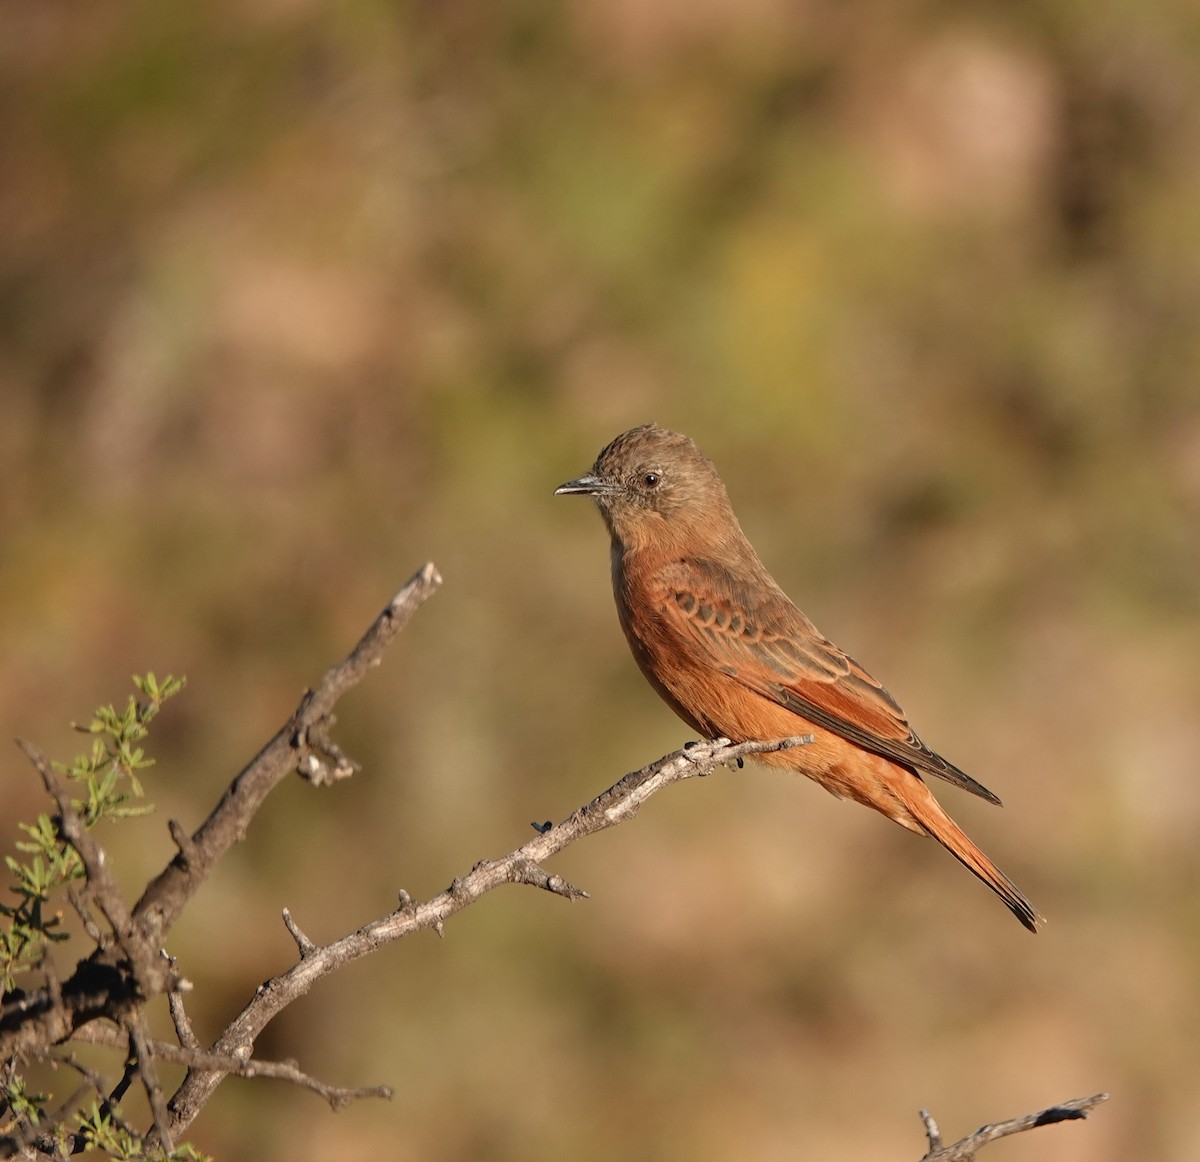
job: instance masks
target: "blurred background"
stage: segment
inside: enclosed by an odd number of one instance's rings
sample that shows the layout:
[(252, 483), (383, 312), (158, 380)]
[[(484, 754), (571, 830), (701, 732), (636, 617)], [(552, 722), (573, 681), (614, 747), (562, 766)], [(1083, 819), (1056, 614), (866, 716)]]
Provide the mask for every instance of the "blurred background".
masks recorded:
[[(989, 1158), (1177, 1162), (1199, 1157), (1200, 907), (1200, 546), (1200, 10), (1179, 0), (1134, 5), (581, 0), (577, 4), (265, 0), (253, 5), (64, 4), (3, 4), (0, 44), (0, 733), (29, 737), (64, 759), (81, 747), (67, 723), (127, 694), (131, 672), (186, 673), (191, 683), (154, 726), (153, 819), (102, 835), (132, 895), (171, 854), (166, 818), (197, 826), (229, 780), (420, 564), (433, 559), (447, 580), (374, 674), (340, 706), (337, 736), (364, 770), (332, 790), (284, 783), (172, 933), (204, 1040), (295, 955), (279, 908), (324, 942), (392, 909), (399, 888), (423, 898), (689, 737), (634, 670), (611, 607), (605, 531), (588, 503), (550, 496), (620, 430), (649, 419), (691, 433), (720, 466), (750, 538), (797, 603), (895, 692), (925, 739), (1005, 798), (1003, 811), (943, 787), (941, 800), (1050, 918), (1035, 939), (943, 851), (805, 782), (750, 767), (664, 792), (632, 823), (573, 848), (551, 866), (593, 893), (578, 905), (528, 890), (500, 890), (432, 936), (402, 942), (326, 981), (267, 1030), (258, 1048), (339, 1084), (395, 1084), (397, 1097), (332, 1114), (320, 1099), (275, 1082), (225, 1082), (191, 1137), (222, 1160), (370, 1157), (429, 1160), (919, 1158), (925, 1105), (952, 1140), (980, 1124), (1107, 1088), (1115, 1097), (1084, 1126), (1052, 1128), (989, 1149)], [(42, 806), (33, 773), (13, 747), (0, 778), (0, 847)]]

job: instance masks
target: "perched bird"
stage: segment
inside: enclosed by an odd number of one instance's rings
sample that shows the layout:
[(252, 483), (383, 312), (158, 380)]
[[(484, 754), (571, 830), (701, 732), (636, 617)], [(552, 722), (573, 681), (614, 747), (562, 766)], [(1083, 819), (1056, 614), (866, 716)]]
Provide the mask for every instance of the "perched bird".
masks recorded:
[(716, 468), (690, 438), (648, 423), (619, 435), (603, 449), (589, 473), (556, 488), (556, 494), (586, 494), (594, 499), (611, 535), (613, 588), (620, 622), (639, 667), (655, 690), (684, 721), (707, 738), (723, 736), (736, 742), (812, 735), (811, 745), (759, 756), (764, 762), (798, 771), (833, 793), (871, 807), (910, 831), (931, 836), (994, 891), (1030, 932), (1043, 920), (1026, 897), (950, 818), (927, 787), (923, 776), (934, 776), (998, 804), (997, 796), (924, 745), (891, 695), (855, 661), (825, 638), (776, 583), (743, 533)]

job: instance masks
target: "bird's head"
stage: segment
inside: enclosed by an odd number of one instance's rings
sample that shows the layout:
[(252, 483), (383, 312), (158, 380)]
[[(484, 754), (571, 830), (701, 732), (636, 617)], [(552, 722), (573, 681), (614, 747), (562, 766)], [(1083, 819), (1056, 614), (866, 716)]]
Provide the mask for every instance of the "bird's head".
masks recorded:
[(731, 509), (724, 485), (714, 466), (689, 437), (647, 423), (620, 434), (602, 450), (589, 473), (558, 486), (555, 495), (580, 494), (593, 497), (615, 542), (628, 551), (651, 543), (703, 544), (741, 532)]

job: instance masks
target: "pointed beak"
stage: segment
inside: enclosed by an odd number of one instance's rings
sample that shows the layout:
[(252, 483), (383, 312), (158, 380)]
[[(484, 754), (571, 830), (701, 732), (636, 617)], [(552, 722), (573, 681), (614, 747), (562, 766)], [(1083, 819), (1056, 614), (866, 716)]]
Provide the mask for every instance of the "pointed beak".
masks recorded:
[(555, 489), (554, 495), (569, 495), (573, 494), (596, 495), (602, 495), (613, 491), (613, 485), (594, 474), (590, 473), (576, 479), (563, 483)]

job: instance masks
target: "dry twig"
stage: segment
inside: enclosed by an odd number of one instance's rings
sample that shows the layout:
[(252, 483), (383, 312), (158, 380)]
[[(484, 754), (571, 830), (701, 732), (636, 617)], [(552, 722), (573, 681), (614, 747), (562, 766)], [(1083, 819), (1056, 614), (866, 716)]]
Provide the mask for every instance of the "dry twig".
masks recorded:
[(204, 824), (190, 838), (177, 823), (169, 827), (179, 850), (176, 856), (150, 884), (130, 911), (104, 864), (104, 853), (87, 832), (48, 762), (34, 747), (21, 743), (58, 807), (64, 838), (77, 850), (87, 872), (87, 895), (95, 901), (114, 931), (115, 946), (97, 948), (53, 994), (49, 987), (17, 996), (0, 1011), (0, 1061), (19, 1053), (33, 1057), (68, 1039), (77, 1028), (100, 1015), (120, 1020), (145, 999), (177, 987), (172, 968), (159, 954), (164, 936), (227, 849), (242, 838), (268, 793), (293, 771), (303, 771), (311, 778), (314, 760), (319, 767), (328, 751), (315, 758), (310, 733), (315, 730), (318, 744), (324, 744), (330, 714), (337, 701), (380, 662), (384, 651), (419, 607), (442, 583), (436, 568), (428, 563), (405, 584), (343, 662), (329, 670), (315, 688), (306, 692), (288, 721), (232, 782)]
[(1108, 1099), (1108, 1093), (1099, 1093), (1089, 1097), (1071, 1100), (1043, 1110), (1004, 1121), (985, 1125), (971, 1134), (948, 1146), (943, 1145), (938, 1125), (928, 1110), (920, 1110), (929, 1143), (929, 1149), (919, 1162), (974, 1162), (977, 1152), (985, 1145), (995, 1140), (1034, 1128), (1066, 1121), (1086, 1119), (1091, 1110)]
[[(442, 581), (432, 563), (416, 573), (377, 618), (349, 656), (306, 693), (284, 726), (234, 779), (206, 821), (191, 835), (174, 819), (168, 825), (178, 853), (129, 910), (106, 865), (103, 851), (87, 832), (69, 796), (40, 751), (21, 743), (58, 806), (61, 834), (77, 850), (86, 872), (86, 887), (71, 899), (98, 948), (61, 984), (47, 963), (43, 989), (13, 996), (0, 1013), (0, 1059), (47, 1057), (52, 1045), (71, 1039), (126, 1051), (126, 1074), (111, 1096), (115, 1101), (136, 1077), (146, 1090), (155, 1126), (146, 1139), (167, 1147), (189, 1126), (226, 1076), (281, 1078), (322, 1095), (335, 1109), (358, 1097), (392, 1097), (390, 1087), (333, 1087), (302, 1072), (295, 1063), (253, 1060), (254, 1042), (270, 1021), (322, 977), (401, 938), (426, 929), (442, 934), (446, 920), (504, 883), (526, 884), (574, 901), (588, 893), (543, 866), (546, 861), (580, 839), (632, 818), (647, 799), (665, 787), (751, 755), (807, 744), (812, 737), (734, 744), (725, 738), (694, 743), (629, 774), (555, 826), (534, 824), (537, 835), (502, 857), (481, 861), (435, 896), (419, 904), (401, 889), (396, 910), (324, 946), (312, 942), (286, 908), (282, 918), (297, 947), (298, 961), (262, 986), (207, 1051), (199, 1046), (183, 1006), (182, 993), (190, 987), (161, 948), (163, 938), (224, 853), (241, 839), (269, 792), (293, 771), (320, 786), (348, 776), (358, 767), (330, 737), (334, 705), (382, 658), (383, 651)], [(951, 1146), (944, 1147), (932, 1116), (922, 1110), (930, 1147), (922, 1162), (967, 1162), (989, 1141), (1038, 1126), (1082, 1116), (1108, 1096), (1100, 1094), (981, 1129)], [(167, 991), (178, 1045), (149, 1038), (141, 1011), (145, 1000)], [(168, 1103), (164, 1103), (155, 1062), (186, 1065), (188, 1073)], [(104, 1097), (100, 1078), (70, 1054), (54, 1059), (74, 1068)], [(37, 1132), (28, 1125), (24, 1133), (3, 1141), (22, 1150)], [(112, 929), (111, 943), (89, 913), (93, 904)], [(48, 1138), (40, 1146), (55, 1153)]]
[[(784, 740), (733, 744), (724, 738), (693, 744), (628, 775), (556, 826), (540, 831), (534, 838), (501, 858), (482, 861), (436, 896), (418, 905), (402, 890), (397, 910), (325, 946), (316, 946), (300, 929), (286, 909), (283, 920), (297, 945), (300, 959), (288, 970), (264, 984), (213, 1045), (211, 1052), (224, 1060), (248, 1061), (256, 1038), (278, 1013), (309, 990), (317, 980), (385, 945), (422, 930), (443, 931), (445, 921), (498, 886), (514, 883), (534, 886), (568, 899), (586, 898), (587, 892), (541, 867), (543, 862), (578, 840), (631, 818), (651, 795), (676, 782), (704, 774), (742, 757), (808, 743), (809, 736)], [(186, 1129), (229, 1071), (202, 1065), (192, 1069), (170, 1101), (173, 1131)]]
[[(416, 611), (441, 585), (442, 578), (431, 562), (418, 571), (393, 598), (345, 660), (327, 672), (316, 687), (306, 693), (287, 722), (230, 785), (218, 805), (163, 872), (151, 882), (133, 909), (133, 921), (144, 938), (158, 943), (223, 854), (244, 837), (248, 826), (268, 793), (294, 770), (315, 781), (314, 773), (325, 761), (330, 716), (334, 705), (372, 669), (381, 663), (383, 652)], [(333, 751), (339, 768), (346, 760), (335, 747)]]
[[(212, 1070), (248, 1079), (267, 1078), (282, 1080), (310, 1090), (322, 1097), (337, 1111), (356, 1099), (372, 1097), (390, 1099), (393, 1095), (392, 1088), (385, 1085), (369, 1087), (340, 1087), (331, 1085), (302, 1072), (294, 1061), (243, 1060), (209, 1051), (148, 1038), (145, 1043), (148, 1058), (194, 1069)], [(100, 1022), (94, 1022), (77, 1031), (75, 1041), (121, 1050), (127, 1044), (117, 1029)]]

